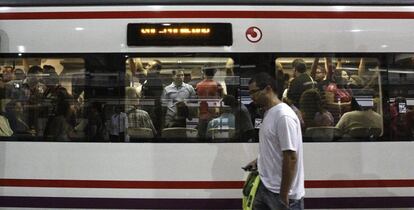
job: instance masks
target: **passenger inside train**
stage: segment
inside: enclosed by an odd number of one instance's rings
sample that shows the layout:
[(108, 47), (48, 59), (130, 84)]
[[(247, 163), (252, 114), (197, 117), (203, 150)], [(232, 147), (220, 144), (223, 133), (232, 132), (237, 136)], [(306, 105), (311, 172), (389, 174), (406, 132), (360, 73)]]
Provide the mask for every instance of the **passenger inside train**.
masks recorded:
[(412, 71), (414, 55), (400, 54), (397, 59), (392, 60), (379, 56), (302, 56), (294, 57), (270, 56), (274, 59), (257, 58), (250, 61), (242, 60), (240, 56), (186, 57), (152, 57), (126, 56), (124, 70), (117, 72), (87, 67), (83, 58), (0, 58), (0, 66), (2, 74), (0, 85), (1, 109), (0, 136), (7, 140), (52, 141), (143, 142), (245, 142), (257, 140), (257, 133), (263, 113), (253, 104), (247, 91), (247, 82), (252, 74), (258, 71), (272, 72), (278, 84), (283, 101), (292, 107), (302, 122), (302, 128), (305, 141), (345, 141), (414, 140), (414, 95), (410, 87), (414, 82)]

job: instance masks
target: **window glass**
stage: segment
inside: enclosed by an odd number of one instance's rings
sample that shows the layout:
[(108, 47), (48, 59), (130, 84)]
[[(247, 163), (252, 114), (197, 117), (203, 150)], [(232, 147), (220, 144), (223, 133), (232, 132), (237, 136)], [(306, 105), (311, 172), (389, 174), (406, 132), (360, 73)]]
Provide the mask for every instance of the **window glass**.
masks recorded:
[(276, 75), (284, 90), (281, 97), (284, 102), (290, 105), (302, 122), (302, 128), (305, 141), (365, 141), (378, 140), (383, 134), (383, 126), (382, 95), (380, 86), (381, 79), (380, 66), (377, 58), (339, 56), (335, 57), (282, 57), (275, 59)]
[(0, 58), (1, 77), (0, 86), (1, 109), (0, 122), (0, 135), (2, 139), (11, 140), (45, 140), (68, 141), (85, 137), (84, 129), (86, 124), (86, 120), (84, 111), (84, 95), (85, 71), (83, 59), (69, 58)]
[(279, 97), (296, 112), (302, 123), (304, 141), (342, 141), (413, 140), (414, 94), (412, 88), (414, 81), (413, 54), (338, 55), (290, 54), (255, 53), (225, 54), (174, 54), (154, 56), (150, 55), (100, 54), (71, 55), (62, 57), (38, 55), (31, 57), (18, 55), (0, 58), (1, 79), (0, 84), (1, 113), (0, 118), (0, 140), (33, 141), (146, 142), (252, 142), (258, 141), (258, 134), (263, 116), (263, 110), (258, 109), (249, 96), (248, 83), (253, 75), (259, 72), (267, 72), (277, 80)]
[(387, 115), (387, 119), (388, 134), (391, 140), (397, 140), (401, 141), (406, 140), (414, 140), (414, 87), (413, 89), (414, 81), (414, 54), (397, 54), (390, 58), (388, 73), (388, 87), (386, 92), (389, 96), (389, 100), (387, 104), (387, 108), (385, 110)]
[(234, 58), (222, 56), (224, 57), (135, 57), (127, 59), (126, 66), (128, 82), (125, 93), (125, 106), (124, 111), (128, 119), (128, 135), (132, 141), (145, 141), (157, 139), (162, 141), (211, 142), (247, 141), (252, 139), (255, 133), (250, 113), (247, 107), (251, 102), (247, 92), (247, 82), (250, 78), (239, 75), (252, 70), (254, 66), (235, 64)]

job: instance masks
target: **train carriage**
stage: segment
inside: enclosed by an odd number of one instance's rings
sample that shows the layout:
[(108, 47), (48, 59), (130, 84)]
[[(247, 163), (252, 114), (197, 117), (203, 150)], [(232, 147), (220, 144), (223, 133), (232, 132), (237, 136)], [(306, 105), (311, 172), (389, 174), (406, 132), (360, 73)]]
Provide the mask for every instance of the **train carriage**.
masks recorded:
[[(288, 78), (294, 77), (294, 61), (299, 59), (305, 64), (309, 74), (318, 67), (341, 79), (328, 82), (337, 88), (346, 87), (349, 100), (338, 92), (323, 90), (323, 108), (333, 116), (330, 125), (316, 126), (304, 125), (305, 209), (414, 209), (414, 158), (412, 141), (414, 137), (414, 38), (414, 1), (260, 1), (162, 1), (127, 0), (41, 1), (0, 1), (0, 65), (1, 69), (0, 96), (1, 101), (0, 130), (0, 208), (5, 209), (35, 208), (106, 209), (241, 209), (241, 189), (247, 174), (240, 168), (258, 155), (257, 132), (260, 128), (261, 114), (252, 103), (247, 90), (248, 80), (258, 72), (268, 72), (281, 83), (281, 89), (288, 88)], [(344, 116), (357, 111), (374, 113), (380, 119), (346, 131), (337, 125)], [(208, 78), (209, 69), (214, 69), (211, 79), (218, 91), (213, 94), (203, 92), (198, 84)], [(223, 118), (243, 106), (249, 111), (249, 123), (237, 117)], [(187, 85), (188, 95), (168, 90), (177, 80)], [(298, 111), (304, 110), (313, 100), (303, 100)], [(231, 107), (230, 98), (237, 105)]]

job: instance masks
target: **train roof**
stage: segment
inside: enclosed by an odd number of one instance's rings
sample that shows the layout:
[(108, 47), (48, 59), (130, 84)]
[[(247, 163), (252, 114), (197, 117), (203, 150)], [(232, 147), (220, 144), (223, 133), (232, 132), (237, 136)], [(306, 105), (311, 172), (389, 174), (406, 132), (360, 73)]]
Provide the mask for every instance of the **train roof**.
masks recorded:
[(327, 5), (325, 6), (333, 5), (356, 6), (407, 6), (414, 5), (414, 0), (0, 0), (0, 6), (104, 6), (127, 5)]

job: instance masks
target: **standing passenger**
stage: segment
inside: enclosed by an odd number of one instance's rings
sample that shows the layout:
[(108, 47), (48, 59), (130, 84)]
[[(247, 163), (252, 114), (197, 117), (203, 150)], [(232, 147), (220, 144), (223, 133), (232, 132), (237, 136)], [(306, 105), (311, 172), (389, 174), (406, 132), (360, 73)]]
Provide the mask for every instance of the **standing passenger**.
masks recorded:
[(302, 136), (300, 123), (298, 118), (292, 109), (278, 98), (276, 85), (271, 76), (265, 73), (260, 73), (250, 80), (249, 85), (249, 92), (253, 101), (265, 111), (264, 118), (259, 133), (259, 153), (258, 158), (247, 165), (246, 168), (258, 168), (261, 182), (258, 188), (253, 205), (253, 209), (257, 210), (304, 209), (303, 196), (305, 195), (304, 186), (303, 152), (302, 149)]
[(217, 70), (215, 66), (208, 65), (203, 68), (204, 79), (196, 85), (197, 94), (200, 100), (199, 119), (198, 132), (200, 137), (204, 137), (207, 127), (208, 123), (212, 116), (209, 111), (209, 106), (206, 100), (202, 99), (220, 99), (223, 94), (223, 90), (221, 86), (217, 81), (213, 80), (213, 78)]
[(306, 73), (306, 63), (302, 60), (300, 60), (296, 59), (297, 60), (294, 60), (292, 66), (293, 64), (295, 78), (291, 81), (287, 94), (288, 99), (292, 101), (292, 102), (296, 107), (300, 108), (299, 101), (302, 94), (302, 93), (308, 89), (312, 88), (314, 86), (312, 78)]
[(121, 142), (126, 140), (125, 136), (126, 137), (128, 125), (128, 119), (126, 113), (122, 112), (122, 107), (121, 105), (117, 105), (115, 109), (115, 114), (113, 114), (111, 118), (110, 129), (110, 141), (113, 142)]
[(176, 70), (172, 71), (173, 77), (173, 82), (169, 85), (165, 87), (162, 95), (162, 99), (165, 100), (171, 99), (172, 101), (170, 102), (174, 103), (177, 101), (182, 101), (180, 100), (194, 98), (196, 97), (196, 93), (194, 89), (190, 84), (184, 83), (184, 73), (182, 70), (174, 71)]

